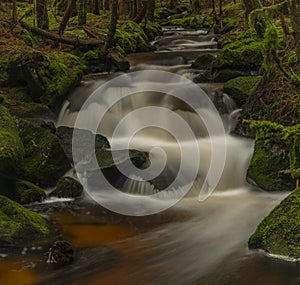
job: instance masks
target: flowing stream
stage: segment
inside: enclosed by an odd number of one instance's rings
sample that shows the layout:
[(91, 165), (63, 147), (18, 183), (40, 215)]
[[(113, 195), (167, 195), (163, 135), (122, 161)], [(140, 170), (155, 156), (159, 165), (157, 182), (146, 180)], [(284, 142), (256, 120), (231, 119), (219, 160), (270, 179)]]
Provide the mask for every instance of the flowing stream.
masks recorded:
[[(189, 194), (177, 204), (167, 211), (150, 216), (140, 217), (128, 217), (112, 213), (92, 204), (69, 207), (62, 211), (53, 210), (49, 215), (63, 231), (63, 235), (75, 245), (84, 249), (78, 262), (65, 269), (54, 271), (41, 265), (41, 257), (37, 258), (33, 248), (20, 258), (20, 254), (10, 259), (2, 256), (0, 262), (1, 285), (16, 284), (99, 284), (188, 285), (192, 284), (211, 285), (265, 285), (300, 284), (300, 272), (297, 264), (268, 256), (261, 252), (247, 250), (247, 240), (260, 222), (288, 193), (266, 193), (246, 183), (246, 173), (253, 150), (253, 141), (231, 135), (230, 131), (234, 127), (236, 116), (239, 112), (230, 98), (218, 90), (221, 84), (207, 83), (200, 85), (208, 94), (217, 107), (218, 111), (213, 107), (199, 94), (199, 98), (202, 120), (182, 101), (163, 94), (150, 92), (137, 93), (122, 100), (112, 106), (99, 127), (98, 131), (110, 140), (117, 123), (134, 109), (150, 106), (162, 106), (170, 109), (188, 122), (198, 141), (201, 161), (197, 178)], [(167, 29), (164, 37), (154, 42), (159, 51), (129, 55), (131, 71), (154, 70), (167, 71), (191, 79), (195, 77), (199, 71), (191, 69), (191, 62), (197, 55), (209, 52), (217, 53), (216, 44), (212, 35), (206, 35), (204, 31), (190, 31)], [(125, 181), (121, 186), (121, 190), (141, 198), (154, 193), (162, 193), (161, 188), (172, 181), (180, 165), (179, 146), (168, 132), (153, 128), (148, 128), (136, 134), (130, 142), (130, 147), (147, 152), (154, 147), (161, 147), (168, 156), (166, 167), (157, 180), (147, 182), (134, 179)], [(99, 87), (119, 74), (109, 75), (105, 74), (85, 82), (71, 94), (70, 98), (63, 105), (57, 124), (61, 126), (74, 126), (79, 110), (84, 113), (85, 119), (79, 127), (84, 128), (95, 120), (102, 107), (108, 105), (120, 88), (107, 90), (101, 101), (81, 109), (86, 99)], [(224, 170), (214, 192), (208, 199), (199, 203), (197, 196), (203, 185), (212, 183), (213, 175), (202, 179), (207, 174), (211, 157), (211, 147), (212, 141), (224, 151), (226, 155)], [(151, 116), (145, 113), (140, 120), (130, 120), (122, 130), (116, 140), (117, 147), (126, 148), (127, 136), (143, 125), (144, 121), (151, 120)], [(115, 251), (117, 256), (106, 269), (96, 248), (105, 246)], [(218, 145), (220, 134), (217, 128), (208, 140), (206, 124), (208, 120), (213, 126), (219, 116), (224, 127), (225, 144), (222, 140)], [(181, 82), (151, 82), (146, 78), (139, 78), (138, 84), (149, 86), (156, 84), (169, 84), (169, 89), (174, 89)], [(163, 116), (159, 119), (171, 128), (173, 123)], [(189, 143), (184, 137), (181, 147), (189, 149)], [(174, 193), (179, 190), (175, 186)], [(160, 159), (154, 155), (153, 159)]]

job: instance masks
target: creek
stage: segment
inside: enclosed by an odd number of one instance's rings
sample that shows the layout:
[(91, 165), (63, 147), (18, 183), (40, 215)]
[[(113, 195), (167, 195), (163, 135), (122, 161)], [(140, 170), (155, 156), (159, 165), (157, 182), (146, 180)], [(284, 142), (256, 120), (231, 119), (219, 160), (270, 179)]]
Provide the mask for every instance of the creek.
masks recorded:
[[(210, 52), (215, 54), (219, 51), (213, 35), (206, 35), (205, 31), (189, 31), (173, 28), (165, 29), (165, 36), (153, 42), (158, 51), (128, 55), (128, 59), (131, 65), (130, 73), (148, 70), (164, 71), (183, 77), (182, 81), (176, 82), (162, 78), (154, 80), (146, 76), (137, 78), (134, 86), (145, 87), (145, 92), (136, 92), (114, 104), (115, 95), (121, 98), (122, 88), (115, 86), (106, 89), (99, 101), (81, 107), (95, 90), (120, 74), (98, 74), (83, 82), (81, 86), (74, 91), (63, 105), (57, 122), (58, 126), (74, 127), (79, 111), (83, 118), (76, 127), (86, 128), (93, 123), (104, 106), (111, 106), (97, 130), (111, 141), (118, 122), (136, 109), (151, 106), (158, 106), (167, 108), (181, 117), (190, 125), (198, 144), (198, 154), (201, 160), (195, 181), (186, 197), (169, 209), (154, 215), (131, 217), (113, 213), (92, 203), (79, 204), (71, 202), (57, 201), (55, 206), (45, 214), (56, 222), (64, 237), (80, 249), (79, 260), (67, 268), (56, 270), (49, 269), (39, 252), (45, 252), (45, 249), (29, 248), (25, 254), (17, 253), (8, 257), (0, 256), (0, 273), (2, 285), (23, 284), (106, 284), (127, 285), (131, 284), (156, 285), (164, 284), (185, 285), (197, 284), (206, 285), (265, 285), (300, 284), (299, 264), (268, 256), (262, 252), (247, 250), (247, 240), (260, 222), (288, 193), (266, 193), (246, 182), (246, 173), (253, 151), (253, 141), (243, 138), (231, 135), (239, 111), (232, 100), (225, 94), (220, 93), (221, 84), (207, 82), (198, 85), (210, 96), (203, 95), (200, 91), (198, 99), (201, 121), (184, 101), (162, 93), (146, 91), (154, 86), (163, 85), (170, 91), (185, 83), (185, 78), (192, 79), (197, 76), (198, 71), (191, 68), (191, 63), (198, 55)], [(189, 139), (182, 135), (180, 147), (170, 133), (150, 126), (132, 136), (134, 132), (153, 119), (153, 113), (144, 112), (139, 120), (129, 118), (115, 140), (116, 148), (128, 148), (128, 138), (131, 137), (129, 147), (147, 152), (159, 147), (168, 155), (166, 166), (157, 179), (147, 182), (133, 175), (120, 186), (121, 190), (130, 194), (139, 203), (155, 203), (155, 199), (150, 198), (149, 194), (156, 194), (158, 200), (164, 200), (177, 195), (180, 188), (175, 185), (167, 196), (161, 190), (175, 179), (181, 160), (179, 148), (185, 149), (190, 160), (196, 155), (190, 150)], [(209, 169), (212, 155), (212, 145), (225, 154), (223, 170), (218, 180)], [(215, 183), (215, 189), (207, 199), (199, 202), (197, 197), (201, 188)], [(154, 115), (168, 129), (173, 129), (174, 122), (166, 117), (164, 112)], [(108, 261), (102, 257), (103, 246), (112, 251)], [(152, 154), (153, 161), (160, 159), (160, 152)], [(175, 127), (174, 132), (182, 134), (182, 129)], [(214, 129), (208, 136), (207, 130), (210, 126)], [(207, 97), (212, 100), (217, 108), (207, 101)], [(91, 191), (96, 191), (98, 186), (93, 184)], [(114, 197), (110, 197), (110, 202), (115, 203)], [(184, 182), (190, 181), (183, 175)]]

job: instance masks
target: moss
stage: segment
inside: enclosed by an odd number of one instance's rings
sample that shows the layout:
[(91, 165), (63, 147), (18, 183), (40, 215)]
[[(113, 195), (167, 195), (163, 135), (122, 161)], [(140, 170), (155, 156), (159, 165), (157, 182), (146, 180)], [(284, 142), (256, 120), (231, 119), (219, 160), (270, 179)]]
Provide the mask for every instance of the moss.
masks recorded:
[(22, 204), (29, 204), (35, 202), (39, 202), (46, 198), (46, 195), (44, 191), (39, 187), (27, 181), (19, 181), (16, 186), (17, 188), (18, 196), (19, 196), (17, 201), (21, 203)]
[(243, 40), (238, 40), (224, 46), (220, 52), (214, 65), (214, 69), (224, 69), (228, 68), (242, 70), (259, 70), (261, 66), (263, 61), (262, 47), (262, 42), (255, 39), (245, 39)]
[(138, 24), (133, 21), (126, 21), (120, 28), (116, 30), (115, 39), (119, 46), (127, 53), (132, 53), (145, 50), (148, 44), (149, 39), (143, 30), (141, 25)]
[(0, 239), (2, 242), (11, 243), (15, 242), (28, 240), (32, 240), (48, 235), (50, 232), (47, 222), (38, 214), (30, 211), (23, 207), (17, 203), (12, 201), (8, 198), (0, 195)]
[(56, 102), (57, 98), (65, 95), (69, 92), (80, 79), (82, 75), (85, 68), (84, 64), (78, 59), (80, 58), (68, 53), (54, 52), (49, 54), (48, 59), (44, 63), (42, 68), (38, 72), (43, 88), (45, 92), (40, 98), (41, 102), (45, 103), (51, 106)]
[(213, 54), (207, 53), (209, 54), (204, 54), (197, 57), (195, 61), (193, 62), (192, 67), (192, 68), (205, 69), (211, 69), (214, 61), (216, 60), (216, 58)]
[(22, 142), (18, 134), (18, 130), (16, 125), (8, 110), (2, 105), (0, 105), (0, 172), (9, 173), (15, 169), (16, 165), (22, 157), (24, 151)]
[(294, 171), (300, 167), (300, 125), (285, 127), (278, 124), (265, 121), (251, 121), (250, 126), (256, 130), (256, 135), (254, 152), (248, 171), (248, 176), (258, 184), (262, 189), (270, 191), (284, 191), (291, 190), (294, 188), (297, 171)]
[(70, 167), (68, 160), (61, 146), (57, 137), (48, 130), (28, 121), (22, 119), (19, 122), (19, 133), (25, 148), (25, 153), (24, 157), (19, 164), (18, 172), (24, 179), (46, 187), (55, 185), (57, 181)]
[(144, 27), (144, 31), (147, 36), (150, 40), (152, 40), (157, 36), (162, 35), (163, 33), (161, 26), (159, 24), (152, 22), (148, 22), (146, 26)]
[(248, 243), (250, 248), (259, 248), (273, 254), (277, 254), (287, 256), (294, 258), (300, 258), (300, 188), (298, 188), (278, 205), (259, 225), (255, 232), (250, 238)]
[(226, 82), (224, 86), (224, 92), (230, 95), (231, 98), (235, 100), (236, 103), (240, 106), (244, 105), (245, 104), (248, 97), (254, 92), (257, 87), (257, 86), (261, 79), (261, 76), (244, 76), (242, 77), (238, 77), (229, 81)]
[(67, 198), (72, 197), (70, 198), (75, 198), (81, 196), (83, 192), (83, 186), (76, 180), (70, 177), (62, 177), (58, 182), (56, 186), (55, 190), (50, 193), (50, 196), (60, 197)]

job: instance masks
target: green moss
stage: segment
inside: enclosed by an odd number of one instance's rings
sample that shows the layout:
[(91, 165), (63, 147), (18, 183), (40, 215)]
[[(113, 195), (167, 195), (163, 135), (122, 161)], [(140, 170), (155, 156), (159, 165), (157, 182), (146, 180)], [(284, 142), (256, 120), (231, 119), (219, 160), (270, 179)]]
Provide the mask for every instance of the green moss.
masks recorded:
[(226, 82), (224, 86), (224, 92), (230, 95), (231, 98), (235, 100), (236, 103), (240, 106), (244, 105), (245, 104), (247, 99), (255, 90), (259, 83), (261, 79), (261, 76), (245, 76), (241, 77), (238, 77), (229, 81)]
[(41, 102), (45, 103), (51, 106), (56, 102), (57, 98), (65, 95), (69, 92), (80, 79), (83, 73), (85, 67), (82, 63), (78, 57), (69, 53), (55, 52), (49, 54), (47, 59), (44, 62), (42, 68), (38, 70), (39, 77), (42, 85), (45, 92), (40, 98)]
[(58, 182), (56, 186), (55, 190), (50, 193), (50, 196), (60, 197), (69, 198), (75, 198), (81, 196), (83, 192), (83, 186), (76, 180), (70, 177), (62, 177)]
[(251, 121), (250, 128), (254, 128), (256, 131), (256, 135), (254, 152), (248, 171), (248, 176), (252, 179), (262, 188), (269, 191), (283, 191), (292, 190), (295, 185), (295, 175), (298, 173), (296, 169), (300, 168), (300, 125), (289, 127), (285, 127), (278, 124), (265, 121)]
[(215, 64), (214, 65), (214, 69), (224, 69), (228, 68), (242, 70), (259, 70), (261, 66), (263, 61), (262, 47), (262, 42), (254, 39), (246, 39), (242, 40), (238, 40), (223, 47), (218, 56)]
[(22, 158), (24, 150), (22, 142), (18, 134), (18, 130), (16, 125), (8, 110), (2, 105), (0, 105), (0, 172), (9, 173), (15, 168), (18, 161)]
[(24, 179), (43, 186), (54, 186), (59, 178), (71, 167), (57, 137), (48, 130), (28, 121), (22, 119), (19, 123), (19, 133), (25, 148), (25, 153), (24, 157), (19, 164), (19, 173)]
[(152, 22), (148, 22), (144, 29), (144, 31), (147, 36), (150, 40), (152, 40), (157, 36), (162, 35), (163, 33), (161, 26), (159, 24)]
[(16, 200), (22, 204), (29, 204), (35, 202), (39, 202), (46, 198), (46, 195), (44, 191), (39, 187), (27, 181), (19, 181), (16, 186), (19, 198), (20, 199)]
[(141, 25), (138, 24), (133, 21), (126, 21), (121, 27), (116, 30), (115, 39), (119, 46), (127, 53), (132, 53), (145, 50), (148, 44), (149, 39), (143, 30)]
[(0, 195), (0, 239), (2, 242), (6, 242), (10, 243), (18, 241), (32, 240), (48, 235), (50, 231), (46, 221), (38, 214), (30, 211), (23, 207), (17, 203), (12, 201), (8, 198)]
[(195, 61), (193, 62), (192, 67), (192, 68), (205, 69), (211, 69), (214, 61), (216, 60), (216, 58), (213, 54), (207, 53), (209, 54), (204, 54), (197, 57)]
[(294, 258), (300, 258), (300, 187), (286, 198), (262, 221), (254, 233), (250, 238), (248, 243), (250, 248), (259, 248), (273, 254), (277, 254), (287, 256)]

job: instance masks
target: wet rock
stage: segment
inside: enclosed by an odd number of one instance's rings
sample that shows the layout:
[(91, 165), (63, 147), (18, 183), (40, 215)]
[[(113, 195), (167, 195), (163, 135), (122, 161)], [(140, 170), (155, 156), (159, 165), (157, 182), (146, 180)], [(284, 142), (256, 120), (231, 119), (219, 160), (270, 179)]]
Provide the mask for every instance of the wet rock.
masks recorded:
[(259, 225), (253, 235), (249, 238), (248, 244), (250, 249), (262, 249), (269, 253), (294, 258), (300, 258), (300, 222), (299, 218), (300, 214), (300, 188), (296, 189), (275, 208)]
[(30, 211), (17, 203), (4, 196), (0, 196), (0, 241), (5, 244), (9, 243), (13, 244), (17, 242), (29, 240), (34, 240), (43, 237), (45, 237), (50, 234), (49, 226), (44, 218), (38, 214)]
[(238, 70), (234, 69), (222, 69), (215, 71), (212, 76), (214, 82), (225, 82), (233, 79), (239, 77), (246, 76), (250, 76), (257, 75), (257, 72), (247, 71)]
[(71, 177), (62, 177), (58, 182), (54, 191), (51, 192), (49, 196), (53, 196), (61, 198), (74, 198), (79, 197), (82, 195), (83, 191), (83, 187), (78, 181)]
[(70, 164), (61, 146), (58, 138), (48, 130), (32, 122), (23, 119), (19, 121), (19, 133), (25, 149), (25, 155), (18, 165), (18, 174), (24, 179), (39, 185), (47, 187), (54, 186), (59, 178), (69, 169), (71, 168)]
[[(81, 130), (77, 129), (76, 132), (76, 143), (77, 149), (74, 150), (79, 154), (83, 152), (82, 150), (85, 149), (85, 146), (95, 140), (95, 148), (98, 149), (110, 148), (110, 145), (106, 137), (103, 136), (98, 134), (96, 136), (91, 132), (87, 130)], [(73, 161), (72, 152), (72, 145), (73, 133), (74, 129), (72, 128), (62, 126), (57, 128), (56, 134), (58, 137), (62, 147), (63, 147), (65, 153), (70, 161)]]
[(269, 191), (286, 191), (293, 190), (295, 186), (295, 179), (300, 176), (297, 171), (300, 167), (300, 125), (288, 127), (266, 121), (254, 121), (250, 123), (250, 129), (255, 129), (256, 135), (254, 153), (247, 172), (248, 177), (264, 190)]
[(83, 73), (85, 67), (82, 63), (79, 58), (71, 54), (61, 52), (43, 53), (38, 51), (34, 51), (32, 50), (22, 50), (22, 54), (16, 55), (14, 59), (9, 60), (5, 68), (7, 76), (6, 85), (13, 87), (20, 86), (25, 88), (28, 99), (32, 100), (35, 102), (41, 102), (46, 104), (49, 106), (54, 107), (55, 103), (62, 100), (68, 93), (79, 81)]
[(49, 250), (48, 259), (47, 258), (47, 263), (52, 264), (54, 263), (60, 265), (66, 265), (71, 263), (74, 259), (75, 251), (73, 247), (69, 242), (65, 241), (56, 241)]
[(17, 194), (14, 198), (16, 199), (16, 201), (21, 203), (22, 204), (29, 204), (35, 202), (40, 202), (47, 197), (46, 196), (44, 190), (30, 182), (26, 181), (18, 181), (16, 185), (17, 190)]
[(203, 69), (211, 69), (214, 62), (215, 60), (216, 62), (216, 57), (212, 54), (207, 53), (209, 54), (204, 54), (197, 57), (195, 61), (193, 62), (192, 67), (192, 68)]
[(258, 84), (262, 77), (260, 76), (244, 76), (242, 77), (238, 77), (234, 79), (227, 81), (224, 86), (224, 92), (228, 94), (238, 105), (239, 106), (243, 106), (246, 102), (247, 98), (254, 92)]

